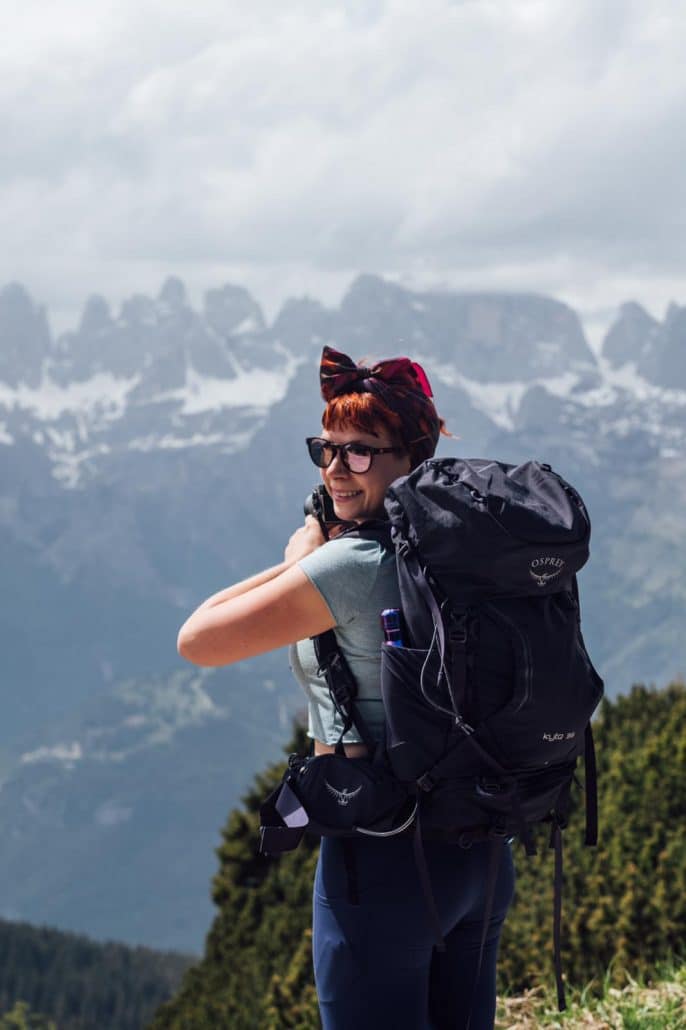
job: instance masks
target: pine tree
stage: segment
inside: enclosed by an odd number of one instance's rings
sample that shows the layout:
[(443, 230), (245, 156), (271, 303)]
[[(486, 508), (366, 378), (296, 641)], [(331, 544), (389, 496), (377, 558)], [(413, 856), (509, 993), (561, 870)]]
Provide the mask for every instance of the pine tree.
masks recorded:
[(44, 1017), (30, 1011), (26, 1001), (17, 1001), (11, 1010), (0, 1016), (0, 1030), (57, 1030), (56, 1024)]

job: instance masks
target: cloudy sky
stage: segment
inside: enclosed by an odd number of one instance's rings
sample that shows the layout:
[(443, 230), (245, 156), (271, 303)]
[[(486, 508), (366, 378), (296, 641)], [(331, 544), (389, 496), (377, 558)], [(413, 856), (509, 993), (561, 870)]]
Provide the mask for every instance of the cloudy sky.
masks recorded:
[(168, 273), (184, 278), (193, 299), (227, 280), (247, 285), (272, 315), (284, 297), (306, 293), (335, 303), (358, 271), (377, 272), (412, 286), (530, 290), (550, 293), (577, 306), (589, 326), (601, 325), (622, 300), (636, 298), (660, 318), (669, 299), (686, 304), (684, 169), (686, 165), (686, 6), (676, 0), (355, 0), (195, 0), (27, 0), (4, 8), (0, 55), (0, 284), (19, 279), (48, 310), (56, 329), (74, 323), (87, 295), (101, 291), (115, 305), (133, 291), (155, 293)]

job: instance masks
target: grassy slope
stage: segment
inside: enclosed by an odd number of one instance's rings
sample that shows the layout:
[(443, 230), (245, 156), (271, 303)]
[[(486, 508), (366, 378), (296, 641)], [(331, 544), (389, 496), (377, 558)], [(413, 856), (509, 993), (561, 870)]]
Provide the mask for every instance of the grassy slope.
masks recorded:
[(495, 1030), (583, 1030), (678, 1030), (686, 1030), (686, 965), (674, 970), (668, 970), (650, 982), (640, 983), (628, 979), (623, 989), (612, 985), (609, 977), (601, 997), (592, 997), (590, 991), (569, 993), (567, 1012), (558, 1013), (551, 995), (546, 996), (539, 990), (529, 991), (522, 996), (500, 999)]

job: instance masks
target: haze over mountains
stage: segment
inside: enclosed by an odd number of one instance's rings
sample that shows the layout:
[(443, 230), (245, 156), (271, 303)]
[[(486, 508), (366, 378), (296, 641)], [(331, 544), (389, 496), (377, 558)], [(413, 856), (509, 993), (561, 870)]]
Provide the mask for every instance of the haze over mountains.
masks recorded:
[(548, 461), (580, 489), (593, 519), (592, 561), (581, 577), (585, 637), (611, 694), (640, 680), (662, 684), (686, 670), (683, 612), (686, 589), (683, 522), (686, 497), (686, 309), (672, 305), (660, 323), (635, 303), (624, 304), (596, 357), (573, 310), (550, 298), (535, 295), (415, 293), (372, 276), (360, 276), (335, 310), (308, 299), (289, 300), (269, 326), (256, 300), (238, 285), (207, 292), (202, 311), (193, 310), (178, 279), (167, 280), (157, 298), (132, 297), (114, 314), (102, 297), (90, 298), (77, 329), (53, 339), (46, 314), (19, 284), (0, 289), (0, 560), (5, 588), (0, 614), (3, 702), (0, 742), (4, 774), (0, 798), (6, 845), (0, 857), (0, 913), (160, 947), (197, 948), (210, 917), (208, 891), (219, 827), (253, 772), (275, 755), (301, 702), (281, 652), (213, 673), (195, 673), (175, 653), (175, 633), (185, 614), (209, 592), (281, 558), (283, 546), (301, 518), (303, 498), (317, 479), (302, 440), (320, 426), (316, 360), (325, 342), (358, 357), (409, 353), (426, 365), (441, 413), (459, 439), (442, 442), (440, 453)]

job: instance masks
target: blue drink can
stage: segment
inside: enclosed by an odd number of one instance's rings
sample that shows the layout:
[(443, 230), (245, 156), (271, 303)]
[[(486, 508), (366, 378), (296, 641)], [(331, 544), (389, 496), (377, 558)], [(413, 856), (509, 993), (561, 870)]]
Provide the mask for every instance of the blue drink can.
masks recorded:
[(393, 608), (381, 611), (381, 622), (384, 634), (385, 642), (391, 646), (395, 646), (400, 647), (404, 646), (401, 633), (401, 614), (399, 609)]

